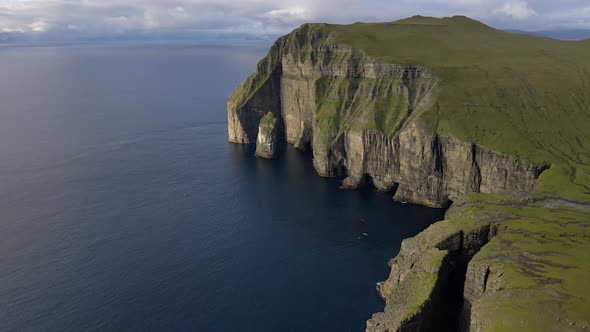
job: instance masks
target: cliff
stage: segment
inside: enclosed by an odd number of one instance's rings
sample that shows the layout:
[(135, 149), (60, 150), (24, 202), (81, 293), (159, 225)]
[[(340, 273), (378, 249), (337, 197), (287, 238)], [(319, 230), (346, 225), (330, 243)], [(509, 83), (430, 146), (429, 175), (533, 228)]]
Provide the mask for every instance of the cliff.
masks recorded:
[(469, 192), (493, 193), (502, 190), (532, 191), (535, 181), (546, 166), (531, 163), (487, 149), (477, 144), (434, 132), (417, 115), (433, 107), (437, 91), (437, 79), (428, 69), (417, 66), (381, 63), (357, 50), (326, 42), (331, 38), (322, 31), (323, 25), (305, 25), (290, 35), (278, 40), (268, 55), (258, 66), (258, 71), (239, 87), (228, 103), (229, 138), (231, 142), (250, 143), (256, 140), (259, 122), (263, 115), (270, 113), (279, 119), (278, 132), (289, 143), (299, 148), (312, 150), (316, 169), (321, 176), (347, 175), (344, 186), (352, 189), (369, 181), (382, 191), (395, 191), (395, 199), (437, 207), (447, 206), (450, 202)]
[[(457, 213), (430, 228), (414, 239), (406, 240), (397, 258), (392, 261), (392, 275), (378, 288), (387, 305), (384, 312), (367, 322), (369, 331), (430, 330), (442, 325), (452, 329), (485, 329), (499, 325), (486, 316), (503, 308), (490, 308), (485, 300), (524, 292), (517, 280), (539, 280), (541, 273), (519, 268), (525, 259), (511, 259), (509, 245), (502, 246), (500, 263), (485, 255), (500, 236), (495, 236), (501, 222), (506, 237), (522, 237), (515, 242), (525, 243), (531, 239), (526, 227), (519, 233), (509, 228), (528, 218), (530, 226), (555, 222), (563, 226), (559, 214), (572, 206), (560, 205), (555, 210), (538, 206), (550, 198), (566, 199), (577, 207), (568, 216), (581, 223), (590, 219), (580, 207), (590, 200), (590, 158), (588, 151), (590, 135), (590, 51), (580, 42), (563, 42), (502, 32), (464, 17), (438, 19), (415, 17), (391, 23), (347, 25), (306, 24), (286, 36), (279, 38), (251, 76), (239, 86), (228, 102), (228, 133), (230, 142), (269, 144), (260, 119), (270, 113), (276, 120), (273, 135), (300, 149), (312, 151), (314, 167), (321, 176), (346, 176), (342, 187), (351, 189), (370, 184), (382, 191), (390, 192), (396, 200), (442, 208), (459, 201), (470, 214)], [(556, 303), (561, 316), (576, 317), (573, 324), (588, 324), (570, 311), (563, 315), (572, 288), (555, 290), (544, 303)], [(492, 281), (499, 294), (482, 296), (482, 279)], [(549, 286), (527, 288), (528, 294), (545, 294)], [(570, 275), (559, 283), (577, 285), (578, 276)], [(512, 198), (505, 204), (495, 204), (495, 194)], [(522, 317), (535, 317), (535, 312), (518, 308)], [(565, 247), (559, 247), (555, 252), (568, 256), (573, 253)], [(550, 228), (544, 235), (559, 238), (559, 232)], [(507, 270), (521, 271), (506, 280)], [(576, 236), (585, 232), (583, 228), (575, 228)]]
[[(590, 223), (590, 204), (580, 204), (567, 209), (562, 205), (552, 205), (549, 200), (535, 200), (532, 196), (520, 194), (466, 197), (455, 203), (445, 216), (445, 221), (435, 223), (416, 237), (405, 240), (398, 255), (390, 261), (391, 271), (389, 278), (378, 286), (378, 292), (387, 303), (384, 312), (374, 314), (367, 324), (367, 331), (375, 332), (396, 331), (510, 331), (514, 330), (533, 331), (581, 331), (589, 328), (588, 311), (588, 292), (585, 286), (590, 267), (586, 259), (590, 245), (588, 227)], [(566, 200), (559, 204), (568, 204)], [(552, 207), (547, 211), (548, 203)]]

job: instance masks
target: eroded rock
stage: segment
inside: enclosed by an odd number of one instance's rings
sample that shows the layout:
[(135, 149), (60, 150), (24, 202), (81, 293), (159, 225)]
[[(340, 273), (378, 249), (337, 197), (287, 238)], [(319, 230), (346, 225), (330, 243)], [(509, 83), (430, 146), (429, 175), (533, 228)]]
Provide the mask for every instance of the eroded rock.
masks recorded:
[[(319, 25), (304, 25), (289, 35), (279, 39), (258, 66), (257, 72), (238, 88), (228, 103), (229, 140), (238, 143), (253, 143), (257, 138), (260, 121), (269, 112), (277, 118), (277, 140), (284, 140), (302, 150), (312, 150), (314, 166), (320, 176), (349, 176), (343, 184), (343, 188), (356, 188), (369, 182), (381, 191), (394, 193), (396, 200), (436, 207), (446, 207), (453, 201), (470, 192), (494, 193), (506, 190), (529, 192), (533, 190), (539, 176), (546, 166), (533, 164), (454, 137), (433, 132), (416, 115), (432, 107), (438, 90), (437, 77), (424, 67), (381, 63), (360, 51), (341, 45), (321, 42), (326, 38)], [(384, 103), (391, 105), (389, 110), (376, 106)]]
[(277, 129), (277, 120), (273, 114), (274, 113), (269, 112), (260, 120), (256, 146), (256, 156), (269, 159), (275, 158), (277, 155), (278, 142)]
[(403, 241), (399, 254), (390, 262), (391, 272), (387, 280), (379, 284), (378, 291), (386, 303), (384, 312), (374, 314), (367, 324), (367, 331), (372, 332), (401, 331), (455, 331), (459, 329), (462, 322), (459, 314), (463, 305), (463, 278), (470, 260), (496, 233), (496, 227), (488, 224), (481, 225), (468, 232), (454, 229), (445, 222), (438, 222), (417, 236)]

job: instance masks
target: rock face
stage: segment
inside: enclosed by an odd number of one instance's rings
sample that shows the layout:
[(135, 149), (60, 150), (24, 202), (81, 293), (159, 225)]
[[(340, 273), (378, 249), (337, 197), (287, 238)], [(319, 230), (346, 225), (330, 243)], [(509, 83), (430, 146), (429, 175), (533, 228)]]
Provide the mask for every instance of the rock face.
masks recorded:
[(342, 187), (353, 189), (369, 182), (380, 190), (393, 192), (397, 200), (437, 207), (446, 207), (452, 201), (470, 192), (495, 193), (503, 190), (532, 191), (539, 176), (546, 166), (535, 165), (444, 134), (440, 134), (425, 125), (419, 116), (422, 111), (436, 106), (437, 80), (429, 70), (421, 67), (380, 63), (361, 52), (338, 44), (326, 43), (330, 36), (325, 35), (319, 24), (307, 24), (290, 34), (277, 40), (267, 56), (259, 63), (257, 71), (237, 89), (228, 102), (228, 125), (229, 141), (237, 143), (254, 143), (258, 135), (260, 122), (263, 116), (270, 113), (277, 118), (276, 131), (278, 137), (303, 150), (312, 149), (314, 167), (321, 176), (347, 176)]
[[(267, 56), (259, 62), (256, 73), (251, 76), (243, 83), (238, 88), (228, 101), (228, 131), (229, 141), (235, 143), (247, 144), (256, 142), (259, 123), (263, 116), (270, 112), (274, 114), (276, 118), (281, 119), (280, 112), (281, 103), (280, 98), (280, 88), (281, 68), (277, 65), (278, 55), (280, 52), (279, 45), (275, 44), (271, 49), (268, 56)], [(279, 121), (277, 130), (282, 136), (282, 121)]]
[(277, 144), (278, 146), (277, 137), (277, 121), (272, 112), (268, 112), (260, 121), (256, 144), (256, 155), (263, 158), (271, 159), (276, 157), (277, 153)]
[(367, 324), (367, 331), (374, 332), (399, 331), (451, 331), (464, 330), (465, 321), (461, 317), (469, 318), (469, 314), (457, 315), (463, 308), (463, 277), (473, 256), (497, 234), (497, 227), (489, 224), (477, 225), (467, 232), (449, 227), (443, 221), (432, 226), (417, 236), (403, 241), (400, 252), (390, 263), (391, 271), (389, 278), (378, 286), (378, 292), (387, 304), (384, 312), (374, 314)]
[(488, 294), (497, 292), (502, 290), (504, 286), (503, 271), (497, 269), (488, 261), (481, 261), (476, 255), (469, 263), (465, 276), (464, 295), (464, 303), (461, 309), (460, 324), (461, 330), (475, 332), (485, 330), (481, 323), (490, 320), (485, 311), (477, 310), (477, 301), (487, 292)]

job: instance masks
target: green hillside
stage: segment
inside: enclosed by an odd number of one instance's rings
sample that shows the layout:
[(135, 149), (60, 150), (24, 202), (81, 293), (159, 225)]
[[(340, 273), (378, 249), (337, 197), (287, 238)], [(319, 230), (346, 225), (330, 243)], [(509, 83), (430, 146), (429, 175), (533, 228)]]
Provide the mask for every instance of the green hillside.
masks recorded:
[[(467, 234), (483, 227), (499, 230), (469, 261), (475, 270), (472, 283), (483, 281), (483, 292), (473, 299), (471, 317), (481, 331), (544, 331), (584, 330), (590, 327), (590, 290), (587, 286), (590, 273), (588, 254), (590, 247), (590, 41), (562, 41), (500, 31), (465, 17), (435, 18), (418, 16), (390, 23), (358, 23), (350, 25), (306, 24), (278, 41), (258, 66), (258, 70), (239, 87), (228, 102), (229, 110), (238, 110), (262, 90), (284, 59), (299, 58), (299, 64), (320, 67), (338, 66), (342, 64), (363, 66), (366, 54), (382, 63), (417, 66), (427, 68), (426, 84), (413, 84), (413, 97), (427, 94), (428, 101), (411, 110), (407, 100), (399, 97), (400, 79), (353, 77), (325, 75), (314, 82), (316, 135), (329, 146), (340, 133), (349, 130), (380, 130), (388, 136), (396, 135), (406, 123), (421, 120), (434, 132), (455, 137), (467, 143), (473, 143), (538, 164), (551, 165), (541, 175), (534, 193), (504, 191), (496, 194), (471, 193), (455, 201), (443, 221), (424, 231), (415, 268), (407, 272), (405, 287), (394, 290), (405, 297), (393, 296), (385, 309), (404, 303), (403, 317), (413, 317), (429, 306), (429, 301), (443, 265), (437, 239)], [(341, 44), (354, 51), (337, 53)], [(387, 316), (391, 321), (401, 317)]]
[[(587, 258), (590, 245), (590, 94), (590, 41), (562, 41), (500, 31), (465, 17), (437, 18), (414, 17), (390, 23), (339, 25), (320, 25), (329, 43), (344, 44), (363, 51), (382, 62), (424, 66), (436, 75), (438, 82), (435, 105), (417, 115), (429, 125), (432, 131), (447, 134), (534, 162), (551, 164), (551, 168), (543, 173), (533, 198), (511, 193), (496, 195), (471, 194), (461, 202), (456, 202), (454, 210), (448, 214), (446, 228), (466, 230), (491, 220), (500, 220), (501, 233), (487, 246), (483, 248), (475, 260), (502, 272), (503, 290), (482, 295), (477, 310), (490, 320), (483, 320), (484, 330), (520, 330), (533, 331), (589, 328), (590, 292), (586, 286), (590, 273), (590, 264)], [(419, 296), (414, 300), (418, 303), (423, 300)]]
[(340, 43), (363, 50), (371, 56), (388, 63), (420, 65), (429, 68), (439, 79), (439, 93), (435, 106), (420, 115), (433, 129), (441, 133), (448, 133), (467, 141), (473, 141), (490, 148), (539, 163), (548, 163), (554, 166), (543, 176), (539, 194), (560, 196), (580, 200), (590, 200), (590, 48), (587, 41), (563, 41), (499, 31), (467, 17), (435, 18), (418, 16), (390, 23), (358, 23), (350, 25), (322, 25), (331, 42)]

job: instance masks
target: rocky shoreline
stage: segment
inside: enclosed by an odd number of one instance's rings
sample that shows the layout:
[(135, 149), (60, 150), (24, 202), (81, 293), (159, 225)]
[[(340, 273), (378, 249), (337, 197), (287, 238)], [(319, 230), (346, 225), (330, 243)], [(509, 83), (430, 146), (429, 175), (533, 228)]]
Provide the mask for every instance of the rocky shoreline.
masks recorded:
[[(396, 200), (434, 207), (449, 207), (445, 220), (434, 224), (416, 237), (403, 241), (399, 254), (390, 261), (391, 273), (387, 280), (379, 284), (378, 291), (386, 303), (385, 312), (377, 313), (367, 322), (367, 331), (418, 331), (447, 330), (482, 331), (491, 325), (485, 307), (505, 289), (508, 261), (526, 275), (530, 258), (519, 258), (515, 261), (498, 259), (511, 244), (507, 239), (518, 231), (519, 220), (545, 203), (536, 200), (533, 196), (539, 177), (550, 165), (532, 163), (438, 131), (425, 124), (419, 116), (426, 110), (436, 109), (436, 97), (440, 93), (437, 76), (423, 67), (382, 63), (359, 50), (324, 41), (332, 37), (325, 34), (321, 24), (306, 24), (292, 33), (277, 40), (254, 74), (235, 91), (228, 103), (228, 135), (231, 142), (245, 144), (257, 142), (257, 155), (267, 158), (275, 158), (278, 144), (285, 142), (303, 150), (312, 150), (314, 166), (320, 176), (347, 176), (342, 185), (347, 190), (370, 184), (382, 191), (391, 193)], [(489, 194), (489, 202), (475, 202), (466, 198), (474, 194)], [(396, 112), (382, 116), (378, 113), (383, 102)], [(491, 260), (484, 248), (500, 253)], [(559, 320), (553, 328), (572, 327)], [(498, 208), (496, 194), (501, 194), (502, 208)]]

